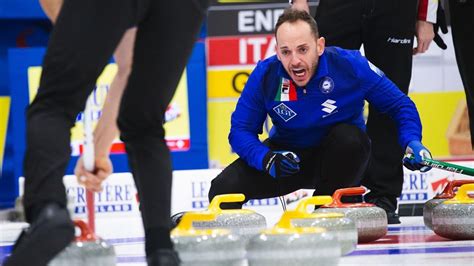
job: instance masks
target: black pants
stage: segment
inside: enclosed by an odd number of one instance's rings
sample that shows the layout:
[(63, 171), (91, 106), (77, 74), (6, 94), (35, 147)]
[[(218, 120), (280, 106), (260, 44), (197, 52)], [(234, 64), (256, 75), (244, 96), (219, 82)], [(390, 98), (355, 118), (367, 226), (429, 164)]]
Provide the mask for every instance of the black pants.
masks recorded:
[[(417, 14), (417, 1), (411, 0), (385, 0), (381, 1), (373, 0), (321, 0), (317, 10), (316, 17), (321, 36), (326, 38), (326, 44), (338, 46), (348, 49), (360, 49), (361, 45), (364, 45), (365, 56), (375, 65), (379, 68), (407, 95), (412, 69), (412, 52)], [(380, 113), (369, 105), (369, 114), (367, 124), (367, 132), (372, 142), (372, 155), (362, 183), (372, 191), (366, 197), (388, 197), (396, 205), (396, 198), (401, 194), (403, 182), (403, 172), (402, 163), (403, 151), (398, 142), (398, 131), (395, 124), (388, 116)]]
[[(249, 166), (246, 162), (239, 158), (227, 167), (212, 181), (209, 193), (209, 202), (217, 195), (232, 193), (242, 193), (246, 196), (246, 200), (267, 198), (284, 195), (302, 188), (315, 189), (314, 195), (331, 195), (338, 188), (360, 185), (360, 180), (368, 162), (370, 151), (370, 142), (366, 133), (355, 126), (346, 124), (340, 124), (332, 128), (322, 143), (320, 147), (302, 150), (294, 149), (276, 144), (268, 140), (264, 142), (273, 150), (287, 150), (295, 152), (301, 158), (300, 170), (297, 174), (284, 178), (276, 179), (264, 172)], [(221, 208), (241, 208), (243, 203), (222, 204)]]
[(472, 146), (474, 150), (474, 50), (474, 40), (473, 36), (474, 30), (474, 1), (470, 0), (465, 1), (455, 0), (449, 0), (449, 6), (453, 41), (458, 67), (465, 91), (470, 121), (470, 130)]
[(118, 122), (121, 133), (121, 139), (125, 142), (130, 164), (141, 201), (141, 210), (145, 228), (160, 228), (169, 229), (172, 171), (169, 151), (164, 140), (164, 113), (172, 97), (188, 58), (190, 54), (207, 6), (206, 2), (179, 0), (165, 1), (131, 0), (65, 0), (49, 42), (48, 49), (44, 59), (42, 75), (38, 94), (27, 111), (27, 148), (24, 163), (24, 172), (26, 179), (24, 201), (28, 222), (34, 221), (35, 215), (46, 202), (56, 202), (63, 206), (66, 205), (65, 189), (62, 181), (70, 156), (70, 130), (74, 123), (79, 112), (84, 109), (86, 99), (93, 89), (97, 78), (107, 63), (125, 31), (133, 25), (138, 25), (133, 60), (133, 68), (121, 104)]

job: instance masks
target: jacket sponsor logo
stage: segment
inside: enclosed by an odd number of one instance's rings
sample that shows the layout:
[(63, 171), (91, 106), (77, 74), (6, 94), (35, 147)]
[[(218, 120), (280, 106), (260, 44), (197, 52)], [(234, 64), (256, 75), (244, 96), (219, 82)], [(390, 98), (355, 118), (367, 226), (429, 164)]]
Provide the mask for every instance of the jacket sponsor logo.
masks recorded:
[(297, 115), (297, 113), (295, 112), (283, 103), (281, 103), (273, 108), (274, 111), (286, 122), (288, 121)]
[(327, 94), (333, 91), (334, 87), (334, 81), (329, 77), (324, 77), (320, 83), (320, 91), (325, 94)]
[(322, 116), (324, 118), (331, 115), (336, 113), (338, 112), (337, 108), (336, 104), (335, 106), (336, 101), (331, 99), (329, 99), (320, 105), (323, 106), (322, 111), (326, 113), (326, 114)]

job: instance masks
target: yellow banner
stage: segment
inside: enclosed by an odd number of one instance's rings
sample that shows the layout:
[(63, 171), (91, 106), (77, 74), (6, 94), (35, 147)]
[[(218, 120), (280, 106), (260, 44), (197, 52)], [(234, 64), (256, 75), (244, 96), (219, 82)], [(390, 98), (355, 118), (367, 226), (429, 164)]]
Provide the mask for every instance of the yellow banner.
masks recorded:
[(248, 77), (251, 71), (251, 68), (247, 69), (221, 70), (216, 69), (212, 69), (207, 71), (208, 90), (208, 99), (219, 98), (236, 98), (240, 97), (241, 92), (246, 84)]
[[(181, 78), (174, 96), (166, 112), (165, 118), (167, 123), (165, 125), (166, 137), (168, 145), (171, 150), (184, 150), (189, 149), (190, 137), (189, 120), (188, 101), (187, 74), (185, 69)], [(117, 72), (117, 64), (108, 64), (97, 80), (96, 84), (96, 88), (91, 96), (91, 108), (94, 127), (100, 117), (101, 111), (111, 84)], [(28, 68), (28, 77), (29, 99), (31, 103), (37, 93), (41, 75), (42, 68), (38, 66)], [(72, 155), (79, 155), (79, 147), (83, 142), (83, 126), (82, 121), (78, 120), (71, 131), (71, 139)], [(120, 143), (118, 136), (114, 143)]]
[(448, 157), (462, 155), (473, 155), (470, 142), (469, 123), (467, 114), (467, 110), (465, 106), (465, 94), (460, 90), (455, 92), (438, 92), (416, 93), (411, 93), (410, 96), (415, 103), (419, 111), (423, 127), (423, 143), (431, 152), (434, 157)]
[(7, 131), (9, 114), (10, 106), (10, 97), (4, 96), (0, 96), (0, 172), (1, 174), (4, 155), (5, 144), (6, 140), (6, 135)]
[(174, 96), (170, 104), (166, 113), (166, 122), (164, 126), (166, 133), (167, 138), (185, 138), (190, 139), (189, 121), (188, 98), (187, 74), (186, 69), (182, 75)]
[(230, 129), (230, 117), (235, 108), (237, 101), (208, 101), (208, 134), (209, 156), (210, 160), (209, 161), (211, 168), (220, 168), (228, 165), (238, 157), (235, 153), (233, 153), (228, 141), (228, 136)]
[[(210, 163), (211, 168), (221, 168), (226, 166), (238, 158), (237, 154), (233, 152), (228, 140), (228, 135), (230, 131), (231, 117), (232, 112), (235, 110), (236, 100), (213, 100), (208, 102), (208, 133), (209, 137), (208, 139)], [(272, 126), (269, 117), (263, 127), (263, 133), (259, 137), (262, 141), (268, 138), (268, 132), (271, 127)]]

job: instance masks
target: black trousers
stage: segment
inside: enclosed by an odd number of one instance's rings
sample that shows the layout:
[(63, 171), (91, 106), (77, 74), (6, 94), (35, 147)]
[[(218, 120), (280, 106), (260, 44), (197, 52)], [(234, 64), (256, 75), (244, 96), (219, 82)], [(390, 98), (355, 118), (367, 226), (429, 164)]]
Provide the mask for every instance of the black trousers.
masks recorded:
[[(413, 40), (415, 35), (415, 28), (417, 16), (417, 1), (411, 0), (385, 0), (381, 1), (373, 0), (321, 0), (317, 10), (316, 17), (321, 36), (326, 38), (326, 45), (333, 45), (348, 49), (359, 49), (364, 44), (365, 57), (378, 67), (407, 95), (411, 77)], [(375, 109), (369, 106), (369, 112), (367, 124), (367, 131), (372, 143), (372, 153), (368, 167), (363, 179), (362, 184), (368, 187), (371, 191), (365, 198), (388, 197), (396, 206), (396, 198), (401, 194), (403, 182), (403, 170), (402, 165), (403, 151), (398, 142), (398, 131), (394, 122), (386, 115), (382, 114)]]
[(286, 178), (276, 179), (264, 172), (251, 167), (243, 160), (239, 158), (223, 170), (212, 182), (208, 196), (210, 202), (216, 195), (232, 193), (243, 193), (246, 197), (245, 202), (237, 203), (222, 204), (221, 208), (241, 208), (242, 204), (251, 199), (261, 199), (284, 195), (302, 188), (315, 189), (314, 195), (332, 195), (335, 190), (344, 187), (356, 186), (360, 184), (360, 180), (368, 162), (370, 151), (370, 142), (367, 134), (355, 126), (346, 124), (339, 124), (332, 128), (319, 147), (304, 150), (287, 147), (273, 143), (267, 139), (264, 143), (273, 150), (287, 150), (295, 152), (300, 158), (300, 172)]
[(474, 30), (474, 1), (470, 0), (465, 1), (455, 0), (449, 0), (449, 6), (453, 41), (457, 64), (463, 84), (465, 92), (470, 120), (470, 125), (471, 143), (474, 150), (474, 49), (474, 40), (473, 36)]
[(169, 151), (164, 140), (164, 113), (173, 95), (192, 48), (207, 7), (207, 1), (188, 1), (184, 0), (162, 1), (134, 0), (69, 0), (65, 1), (51, 36), (43, 64), (43, 71), (37, 96), (27, 111), (27, 148), (24, 163), (24, 172), (26, 179), (24, 201), (27, 219), (31, 222), (38, 211), (46, 202), (56, 202), (63, 206), (66, 205), (65, 189), (62, 181), (70, 156), (70, 129), (74, 124), (77, 116), (84, 108), (87, 97), (92, 92), (97, 78), (107, 63), (125, 31), (133, 25), (138, 25), (133, 60), (133, 68), (121, 104), (118, 123), (121, 134), (121, 139), (125, 142), (130, 164), (140, 197), (143, 221), (145, 228), (160, 228), (169, 229), (172, 171)]

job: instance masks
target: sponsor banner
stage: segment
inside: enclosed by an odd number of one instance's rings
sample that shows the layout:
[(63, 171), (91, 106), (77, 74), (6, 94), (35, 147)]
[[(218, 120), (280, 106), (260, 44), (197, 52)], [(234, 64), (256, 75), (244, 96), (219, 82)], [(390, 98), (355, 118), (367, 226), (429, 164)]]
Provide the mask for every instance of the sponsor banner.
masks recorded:
[[(129, 173), (117, 173), (109, 176), (103, 183), (103, 189), (101, 192), (95, 193), (95, 204), (96, 218), (113, 217), (138, 216), (140, 215), (138, 202), (137, 201), (137, 192), (132, 175)], [(68, 198), (68, 209), (73, 212), (73, 219), (87, 219), (86, 192), (84, 186), (78, 184), (76, 176), (72, 175), (66, 175), (63, 179)], [(23, 193), (24, 177), (20, 177), (19, 179), (20, 197)]]
[[(399, 199), (399, 204), (414, 203), (423, 203), (441, 193), (449, 181), (461, 179), (470, 179), (474, 180), (474, 177), (450, 172), (443, 170), (434, 168), (426, 173), (422, 173), (418, 171), (411, 171), (405, 168), (404, 169), (404, 179), (402, 195)], [(456, 161), (452, 163), (468, 167), (474, 167), (474, 161)]]
[[(226, 166), (238, 158), (237, 154), (232, 149), (228, 141), (228, 135), (230, 131), (231, 114), (235, 110), (236, 100), (213, 100), (208, 102), (208, 118), (209, 150), (209, 162), (211, 168), (221, 168)], [(259, 137), (262, 141), (266, 139), (271, 126), (271, 121), (267, 116), (267, 120), (264, 122), (263, 129), (263, 133)]]
[[(215, 6), (210, 8), (208, 14), (208, 24), (207, 28), (208, 36), (221, 36), (240, 35), (263, 34), (273, 34), (275, 26), (279, 17), (284, 11), (284, 9), (290, 7), (287, 1), (283, 1), (244, 1), (239, 5), (238, 1), (231, 1), (238, 5), (226, 6)], [(316, 7), (316, 3), (312, 2), (309, 2), (310, 10), (311, 14), (315, 14)], [(257, 2), (253, 5), (247, 5), (243, 2)], [(264, 3), (266, 2), (273, 2), (271, 3)]]
[[(189, 122), (187, 76), (186, 71), (184, 71), (177, 88), (175, 95), (166, 111), (165, 116), (166, 123), (164, 127), (167, 134), (166, 138), (168, 146), (171, 151), (186, 151), (190, 149), (190, 137)], [(96, 87), (90, 97), (92, 114), (91, 114), (94, 128), (102, 113), (102, 108), (112, 81), (117, 71), (117, 64), (108, 64), (97, 80)], [(81, 153), (84, 133), (82, 120), (83, 112), (77, 118), (75, 127), (71, 129), (71, 147), (72, 151), (71, 155), (76, 156)], [(42, 68), (38, 66), (28, 67), (28, 82), (29, 102), (31, 103), (37, 92), (40, 80)], [(116, 154), (126, 153), (123, 147), (123, 143), (117, 137), (114, 142), (115, 144), (111, 153)]]
[(257, 8), (250, 6), (239, 6), (239, 7), (216, 10), (210, 10), (208, 16), (208, 36), (222, 36), (237, 35), (260, 34), (272, 34), (276, 23), (279, 17), (283, 12), (285, 7), (289, 7), (288, 3), (284, 4), (274, 5), (269, 5), (262, 8)]
[(211, 168), (220, 168), (226, 166), (238, 158), (237, 154), (233, 152), (228, 141), (228, 135), (230, 131), (230, 118), (233, 111), (234, 111), (237, 100), (219, 101), (211, 101), (208, 102), (208, 116), (209, 162)]
[(259, 61), (275, 54), (275, 39), (273, 34), (266, 35), (239, 36), (221, 37), (211, 37), (207, 38), (207, 63), (209, 67), (218, 66), (222, 66), (255, 65)]
[(0, 177), (1, 177), (5, 146), (7, 129), (8, 125), (9, 116), (10, 104), (10, 97), (5, 96), (1, 96), (0, 99)]
[[(135, 217), (140, 216), (139, 205), (137, 198), (137, 191), (131, 173), (118, 173), (110, 175), (103, 184), (103, 189), (100, 193), (95, 193), (95, 201), (96, 219), (116, 217)], [(209, 206), (208, 193), (210, 188), (211, 182), (222, 170), (218, 169), (205, 169), (203, 170), (182, 170), (173, 172), (173, 179), (171, 209), (172, 214), (184, 211), (196, 211), (205, 209)], [(252, 209), (267, 217), (267, 221), (276, 221), (282, 213), (282, 201), (286, 204), (289, 209), (293, 209), (302, 198), (312, 196), (313, 190), (303, 189), (289, 194), (281, 198), (273, 198), (257, 200), (251, 200), (244, 205), (244, 208)], [(66, 189), (68, 197), (68, 208), (73, 211), (73, 219), (87, 219), (86, 208), (86, 197), (85, 188), (77, 183), (77, 178), (73, 175), (66, 175), (63, 179)], [(23, 193), (24, 177), (19, 178), (20, 197)]]
[(248, 68), (239, 68), (228, 70), (220, 70), (208, 69), (207, 73), (208, 89), (208, 99), (225, 98), (234, 98), (237, 100), (243, 90), (244, 87), (253, 68), (254, 67)]
[(471, 141), (469, 129), (469, 119), (466, 106), (465, 95), (463, 91), (457, 91), (453, 92), (438, 92), (416, 93), (411, 93), (410, 96), (415, 103), (419, 111), (423, 127), (423, 142), (435, 158), (439, 157), (448, 158), (457, 156), (472, 157), (474, 153), (471, 148)]

